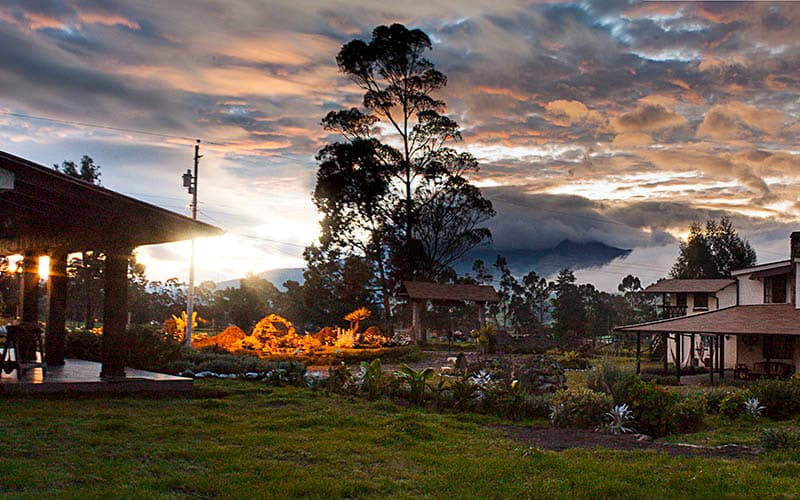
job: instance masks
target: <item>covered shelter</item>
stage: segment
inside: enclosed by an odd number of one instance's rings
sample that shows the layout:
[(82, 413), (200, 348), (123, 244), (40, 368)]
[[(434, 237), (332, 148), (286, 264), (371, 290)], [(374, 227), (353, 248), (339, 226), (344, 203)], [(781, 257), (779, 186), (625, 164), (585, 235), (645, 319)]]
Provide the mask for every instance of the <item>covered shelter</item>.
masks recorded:
[(221, 229), (61, 173), (53, 169), (4, 152), (0, 152), (0, 255), (23, 254), (20, 292), (21, 322), (36, 323), (39, 287), (38, 266), (39, 256), (50, 256), (48, 288), (45, 358), (48, 365), (63, 365), (67, 290), (67, 258), (69, 254), (91, 250), (105, 255), (102, 354), (100, 377), (104, 379), (120, 379), (125, 377), (128, 269), (128, 263), (132, 250), (138, 246), (220, 235)]
[[(637, 373), (640, 359), (640, 334), (675, 335), (677, 337), (699, 334), (709, 338), (712, 344), (711, 375), (713, 381), (713, 375), (716, 370), (722, 378), (725, 365), (724, 337), (733, 336), (746, 345), (754, 342), (749, 346), (754, 348), (756, 341), (764, 344), (762, 351), (755, 353), (756, 349), (737, 350), (737, 363), (745, 361), (751, 350), (754, 354), (769, 353), (772, 349), (766, 349), (766, 345), (776, 340), (782, 340), (780, 348), (774, 351), (783, 352), (782, 356), (788, 356), (794, 366), (800, 363), (800, 343), (797, 343), (796, 337), (800, 336), (800, 310), (792, 304), (753, 304), (732, 306), (704, 313), (616, 328), (621, 332), (637, 333)], [(771, 374), (769, 355), (766, 356), (766, 375)], [(676, 364), (676, 372), (680, 377), (680, 364)]]
[(416, 281), (404, 281), (396, 296), (405, 298), (412, 304), (412, 325), (413, 341), (422, 344), (427, 342), (426, 334), (422, 322), (422, 310), (428, 302), (439, 305), (461, 305), (468, 302), (475, 303), (478, 307), (478, 315), (477, 320), (478, 326), (484, 325), (485, 317), (485, 308), (487, 304), (500, 302), (500, 298), (493, 286), (487, 285), (457, 284), (446, 284)]

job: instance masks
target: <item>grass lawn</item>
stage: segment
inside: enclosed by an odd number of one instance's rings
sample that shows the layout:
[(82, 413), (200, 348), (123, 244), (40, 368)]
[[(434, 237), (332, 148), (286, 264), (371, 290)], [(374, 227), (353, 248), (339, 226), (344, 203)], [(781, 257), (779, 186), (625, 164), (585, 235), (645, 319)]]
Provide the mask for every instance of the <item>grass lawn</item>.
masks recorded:
[(800, 463), (790, 457), (770, 453), (750, 460), (733, 460), (675, 457), (647, 451), (572, 450), (558, 453), (527, 448), (491, 427), (501, 420), (475, 415), (448, 415), (403, 408), (387, 401), (366, 402), (294, 388), (269, 388), (257, 383), (206, 380), (195, 382), (201, 397), (193, 399), (124, 398), (100, 399), (66, 399), (2, 398), (0, 404), (4, 417), (0, 423), (0, 494), (4, 497), (85, 496), (144, 497), (419, 497), (494, 498), (517, 497), (691, 497), (800, 495)]

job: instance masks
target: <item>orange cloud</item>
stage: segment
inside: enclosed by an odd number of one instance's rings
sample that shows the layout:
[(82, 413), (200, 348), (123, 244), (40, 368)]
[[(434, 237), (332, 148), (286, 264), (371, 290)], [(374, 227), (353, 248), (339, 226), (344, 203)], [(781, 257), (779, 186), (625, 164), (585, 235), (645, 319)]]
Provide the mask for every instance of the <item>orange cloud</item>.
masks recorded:
[(556, 125), (564, 127), (587, 121), (595, 122), (599, 123), (603, 121), (602, 115), (596, 111), (590, 109), (580, 101), (568, 100), (556, 100), (544, 104), (547, 114), (546, 119)]
[(80, 23), (89, 24), (96, 24), (108, 26), (124, 26), (134, 30), (139, 30), (141, 25), (124, 17), (116, 15), (90, 12), (82, 12), (78, 14), (78, 19)]
[(683, 116), (671, 111), (661, 104), (645, 104), (632, 111), (621, 115), (611, 120), (613, 127), (619, 132), (649, 132), (682, 126), (689, 122)]
[(740, 139), (752, 136), (754, 132), (773, 134), (780, 132), (786, 120), (786, 115), (780, 110), (765, 108), (761, 109), (751, 105), (740, 102), (733, 102), (725, 104), (719, 104), (712, 107), (706, 114), (703, 121), (697, 129), (697, 136), (715, 139)]

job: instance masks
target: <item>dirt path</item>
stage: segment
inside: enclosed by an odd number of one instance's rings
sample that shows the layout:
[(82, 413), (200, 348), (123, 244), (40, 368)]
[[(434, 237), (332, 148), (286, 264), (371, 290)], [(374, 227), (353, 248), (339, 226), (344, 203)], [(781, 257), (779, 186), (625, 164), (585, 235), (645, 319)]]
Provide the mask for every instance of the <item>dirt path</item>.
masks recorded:
[(616, 450), (651, 450), (675, 456), (692, 456), (722, 458), (744, 458), (753, 457), (761, 452), (761, 448), (741, 445), (724, 445), (712, 447), (652, 441), (640, 441), (632, 434), (617, 436), (584, 430), (541, 427), (495, 426), (513, 439), (527, 446), (556, 451), (561, 451), (578, 448), (584, 449), (601, 448)]

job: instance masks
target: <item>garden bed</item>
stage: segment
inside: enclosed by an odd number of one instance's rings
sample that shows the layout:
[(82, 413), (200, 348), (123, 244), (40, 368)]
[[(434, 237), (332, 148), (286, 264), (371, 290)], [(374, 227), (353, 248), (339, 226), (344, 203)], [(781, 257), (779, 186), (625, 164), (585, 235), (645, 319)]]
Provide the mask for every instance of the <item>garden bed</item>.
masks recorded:
[(580, 429), (564, 429), (549, 427), (526, 427), (505, 425), (495, 426), (511, 438), (530, 447), (556, 451), (562, 451), (572, 449), (585, 449), (602, 448), (616, 450), (648, 450), (667, 453), (672, 456), (688, 456), (734, 458), (749, 458), (762, 452), (761, 447), (733, 444), (714, 446), (704, 446), (678, 443), (647, 440), (639, 440), (637, 436), (632, 434), (614, 435)]

